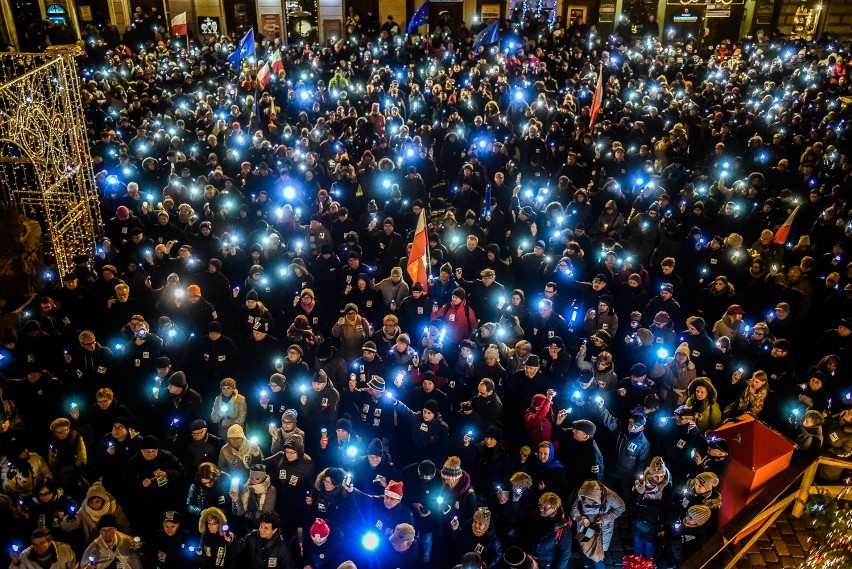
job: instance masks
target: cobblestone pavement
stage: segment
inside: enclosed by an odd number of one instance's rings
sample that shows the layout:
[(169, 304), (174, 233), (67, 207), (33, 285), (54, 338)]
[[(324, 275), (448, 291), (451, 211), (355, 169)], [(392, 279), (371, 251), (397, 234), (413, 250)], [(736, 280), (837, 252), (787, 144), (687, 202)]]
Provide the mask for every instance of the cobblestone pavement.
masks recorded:
[[(738, 562), (737, 568), (756, 568), (779, 569), (796, 568), (803, 562), (811, 545), (806, 520), (794, 518), (788, 511), (777, 518), (773, 526), (768, 529)], [(632, 534), (626, 514), (618, 520), (611, 544), (605, 561), (608, 569), (621, 569), (623, 557), (632, 553)], [(712, 562), (711, 567), (723, 567), (739, 549), (738, 546), (730, 546)], [(582, 567), (582, 562), (575, 546), (571, 569), (578, 569)], [(741, 542), (743, 546), (747, 538)]]

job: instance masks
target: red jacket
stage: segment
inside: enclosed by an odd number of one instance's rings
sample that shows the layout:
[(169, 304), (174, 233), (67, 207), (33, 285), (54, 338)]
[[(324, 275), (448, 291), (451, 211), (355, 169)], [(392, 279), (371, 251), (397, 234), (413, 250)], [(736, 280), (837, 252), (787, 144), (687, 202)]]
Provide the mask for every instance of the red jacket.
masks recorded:
[(444, 347), (457, 345), (462, 341), (468, 338), (476, 328), (477, 322), (476, 316), (472, 308), (468, 306), (466, 299), (460, 303), (457, 307), (453, 307), (451, 303), (447, 303), (436, 312), (433, 313), (432, 318), (443, 317), (445, 321), (444, 328), (446, 331), (443, 343)]
[(551, 400), (547, 400), (536, 410), (528, 409), (525, 415), (525, 427), (530, 440), (531, 448), (536, 449), (540, 443), (545, 441), (553, 443), (555, 449), (558, 443), (551, 441), (552, 427), (552, 423), (550, 418), (552, 405)]

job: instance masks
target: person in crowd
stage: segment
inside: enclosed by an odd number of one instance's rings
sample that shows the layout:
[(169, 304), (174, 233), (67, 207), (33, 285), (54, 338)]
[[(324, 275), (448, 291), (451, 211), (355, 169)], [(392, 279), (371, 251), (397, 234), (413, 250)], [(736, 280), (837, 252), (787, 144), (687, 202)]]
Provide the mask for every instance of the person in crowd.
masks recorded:
[[(443, 12), (414, 50), (388, 15), (352, 10), (346, 40), (309, 34), (297, 42), (240, 41), (250, 27), (170, 41), (168, 23), (154, 8), (137, 7), (123, 35), (109, 22), (92, 21), (74, 70), (80, 81), (80, 127), (93, 137), (74, 160), (92, 166), (93, 241), (71, 232), (45, 232), (34, 246), (54, 251), (58, 237), (72, 240), (64, 255), (26, 258), (23, 277), (5, 281), (4, 298), (33, 298), (32, 305), (12, 307), (0, 338), (0, 543), (33, 544), (17, 563), (50, 567), (50, 539), (30, 536), (40, 526), (70, 546), (82, 569), (129, 569), (172, 565), (176, 540), (198, 521), (180, 562), (205, 568), (376, 565), (384, 568), (434, 566), (564, 567), (575, 542), (586, 566), (597, 566), (611, 538), (661, 567), (682, 564), (717, 527), (716, 495), (731, 463), (730, 447), (712, 431), (749, 414), (798, 443), (797, 452), (849, 457), (852, 404), (847, 377), (852, 343), (848, 115), (841, 103), (852, 95), (845, 71), (852, 63), (849, 39), (758, 34), (713, 47), (706, 38), (667, 33), (635, 2), (627, 2), (622, 23), (611, 30), (517, 5), (499, 26), (504, 58), (473, 46), (476, 33)], [(59, 42), (63, 35), (41, 21), (17, 36), (32, 49)], [(414, 520), (372, 518), (388, 494), (399, 494)], [(376, 520), (384, 525), (371, 552), (360, 542)], [(631, 523), (612, 525), (620, 499), (629, 505)], [(843, 470), (823, 464), (820, 479), (843, 480)]]

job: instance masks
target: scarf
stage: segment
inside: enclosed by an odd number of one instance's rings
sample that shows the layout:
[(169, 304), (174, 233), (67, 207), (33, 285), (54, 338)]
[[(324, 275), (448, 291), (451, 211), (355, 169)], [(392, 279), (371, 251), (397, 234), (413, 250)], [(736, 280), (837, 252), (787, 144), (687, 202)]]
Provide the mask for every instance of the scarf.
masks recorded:
[(656, 484), (648, 478), (647, 470), (646, 472), (643, 491), (643, 501), (646, 500), (659, 501), (663, 499), (663, 493), (665, 489), (670, 483), (670, 473), (666, 469), (666, 476), (663, 482), (659, 484)]

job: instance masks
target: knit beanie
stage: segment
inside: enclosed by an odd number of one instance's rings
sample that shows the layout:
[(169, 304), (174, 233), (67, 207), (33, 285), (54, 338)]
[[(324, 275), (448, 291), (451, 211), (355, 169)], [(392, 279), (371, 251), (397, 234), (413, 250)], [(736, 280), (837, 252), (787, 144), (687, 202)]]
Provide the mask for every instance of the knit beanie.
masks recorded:
[(688, 508), (687, 515), (700, 526), (704, 525), (711, 517), (711, 511), (709, 507), (700, 504), (698, 505), (694, 505)]
[(460, 478), (462, 476), (461, 461), (459, 457), (455, 456), (449, 456), (446, 460), (441, 471), (441, 476), (452, 479)]

